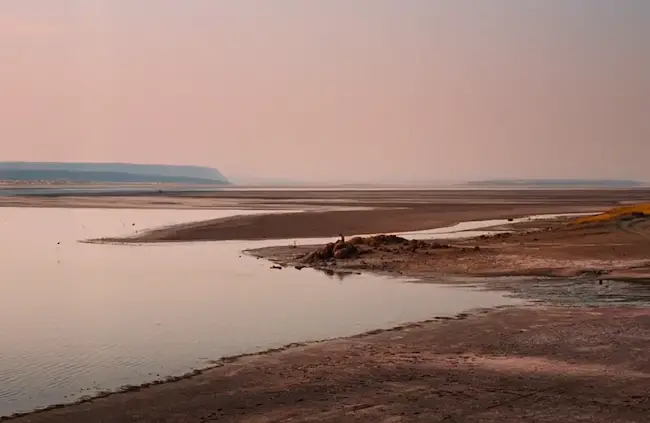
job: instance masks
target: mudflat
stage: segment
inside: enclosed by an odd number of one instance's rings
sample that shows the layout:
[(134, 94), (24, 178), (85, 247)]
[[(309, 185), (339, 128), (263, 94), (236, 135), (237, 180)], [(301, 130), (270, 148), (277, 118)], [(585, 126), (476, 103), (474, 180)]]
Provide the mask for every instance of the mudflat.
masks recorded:
[(280, 351), (221, 362), (218, 366), (193, 377), (11, 419), (17, 423), (228, 422), (424, 422), (493, 423), (512, 422), (647, 422), (650, 405), (646, 390), (650, 384), (650, 359), (647, 354), (647, 340), (650, 335), (650, 309), (533, 307), (497, 309), (460, 315), (450, 320), (441, 319), (352, 338), (299, 346)]

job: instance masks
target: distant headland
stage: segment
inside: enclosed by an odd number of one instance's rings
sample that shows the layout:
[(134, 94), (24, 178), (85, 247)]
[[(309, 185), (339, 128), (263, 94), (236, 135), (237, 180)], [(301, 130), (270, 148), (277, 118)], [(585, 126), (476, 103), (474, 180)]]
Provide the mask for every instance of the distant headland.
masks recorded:
[(190, 184), (229, 184), (228, 179), (217, 170), (209, 167), (178, 165), (160, 165), (125, 163), (47, 162), (0, 162), (0, 181), (15, 181), (34, 182), (38, 181), (78, 183), (167, 183)]

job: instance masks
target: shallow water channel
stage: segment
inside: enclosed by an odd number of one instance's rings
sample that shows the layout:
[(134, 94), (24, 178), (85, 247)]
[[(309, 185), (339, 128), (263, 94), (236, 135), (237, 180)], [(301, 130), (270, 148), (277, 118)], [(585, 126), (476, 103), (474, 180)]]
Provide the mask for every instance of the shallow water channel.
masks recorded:
[(473, 308), (519, 303), (499, 293), (473, 288), (421, 283), (371, 275), (354, 275), (341, 280), (307, 269), (271, 270), (268, 262), (241, 254), (241, 250), (270, 242), (208, 242), (130, 246), (78, 243), (82, 239), (126, 235), (145, 228), (244, 213), (252, 211), (52, 209), (42, 208), (0, 208), (0, 256), (3, 262), (0, 277), (0, 417), (68, 401), (126, 385), (143, 383), (207, 366), (212, 359), (282, 346), (288, 343), (338, 337), (459, 312)]

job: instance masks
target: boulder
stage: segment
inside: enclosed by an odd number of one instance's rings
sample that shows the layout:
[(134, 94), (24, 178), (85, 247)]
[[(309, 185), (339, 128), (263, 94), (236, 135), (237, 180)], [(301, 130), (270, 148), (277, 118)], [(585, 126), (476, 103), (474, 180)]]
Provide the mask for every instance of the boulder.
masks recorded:
[(303, 259), (303, 262), (310, 263), (335, 259), (345, 259), (355, 257), (359, 251), (356, 246), (348, 242), (339, 240), (336, 242), (327, 244), (323, 247), (307, 254)]
[(361, 245), (365, 244), (366, 240), (364, 238), (360, 237), (356, 236), (358, 237), (354, 237), (348, 241), (350, 244), (355, 245)]
[(339, 259), (345, 259), (354, 258), (357, 254), (357, 249), (354, 245), (348, 244), (336, 250), (334, 254), (334, 258)]

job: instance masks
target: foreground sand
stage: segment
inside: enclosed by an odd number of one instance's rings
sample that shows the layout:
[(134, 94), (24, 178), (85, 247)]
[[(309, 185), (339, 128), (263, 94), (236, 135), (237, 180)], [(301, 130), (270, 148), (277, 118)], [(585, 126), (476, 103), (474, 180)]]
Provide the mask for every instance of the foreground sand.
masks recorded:
[(647, 422), (650, 408), (647, 392), (650, 381), (650, 359), (647, 353), (647, 340), (650, 336), (650, 309), (570, 308), (537, 307), (500, 309), (459, 316), (452, 320), (440, 320), (354, 338), (300, 346), (277, 352), (238, 359), (190, 378), (13, 419), (17, 423), (215, 422), (422, 422), (493, 423), (512, 422)]

